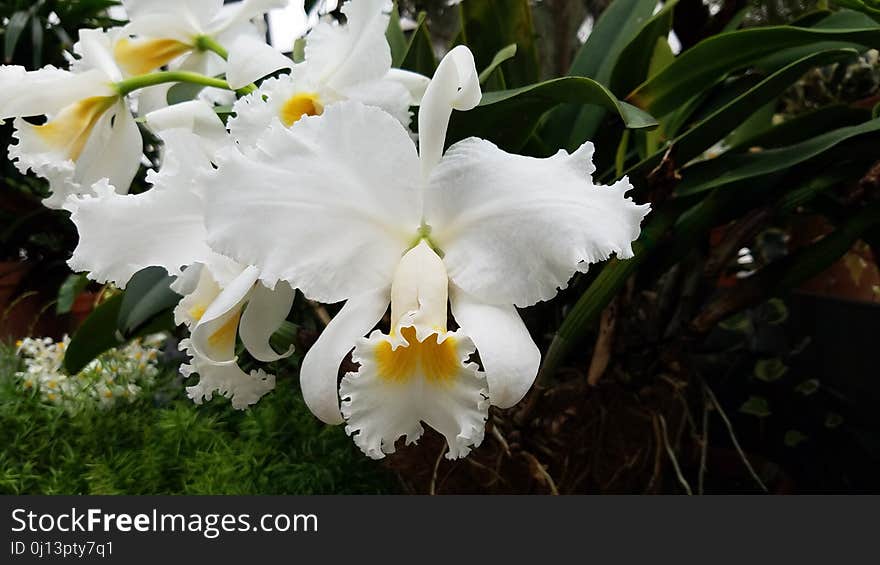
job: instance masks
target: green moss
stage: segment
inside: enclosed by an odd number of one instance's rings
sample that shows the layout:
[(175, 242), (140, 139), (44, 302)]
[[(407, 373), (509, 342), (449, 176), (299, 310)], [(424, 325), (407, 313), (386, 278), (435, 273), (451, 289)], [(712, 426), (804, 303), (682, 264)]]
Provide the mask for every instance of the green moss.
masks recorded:
[(1, 494), (275, 494), (378, 493), (394, 491), (394, 481), (381, 466), (361, 455), (341, 428), (321, 425), (306, 409), (291, 378), (279, 379), (277, 388), (252, 409), (242, 412), (233, 410), (226, 399), (218, 398), (198, 408), (187, 399), (173, 370), (158, 379), (155, 388), (145, 391), (134, 403), (107, 410), (97, 408), (72, 414), (40, 401), (36, 395), (22, 390), (13, 374), (19, 364), (11, 347), (0, 343), (0, 486)]

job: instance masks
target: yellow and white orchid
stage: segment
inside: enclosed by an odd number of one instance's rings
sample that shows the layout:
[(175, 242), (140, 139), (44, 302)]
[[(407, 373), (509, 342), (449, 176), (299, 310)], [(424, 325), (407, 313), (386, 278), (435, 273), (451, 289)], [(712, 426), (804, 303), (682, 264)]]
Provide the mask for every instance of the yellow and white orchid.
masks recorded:
[[(626, 178), (606, 187), (593, 184), (592, 144), (543, 159), (508, 154), (486, 140), (468, 138), (442, 151), (452, 109), (469, 110), (482, 98), (472, 53), (465, 47), (456, 47), (442, 60), (420, 105), (418, 150), (401, 121), (379, 109), (348, 100), (328, 106), (320, 117), (303, 117), (289, 128), (274, 121), (247, 155), (233, 149), (224, 150), (210, 179), (211, 190), (206, 194), (208, 243), (216, 251), (259, 270), (259, 277), (268, 288), (287, 282), (312, 299), (327, 303), (346, 302), (301, 363), (301, 389), (308, 407), (325, 423), (345, 422), (357, 445), (372, 458), (393, 452), (400, 436), (415, 442), (426, 423), (446, 436), (449, 458), (462, 457), (481, 441), (489, 403), (504, 408), (516, 404), (533, 384), (541, 354), (515, 309), (552, 298), (578, 272), (614, 253), (627, 259), (649, 207), (624, 196), (631, 186)], [(351, 349), (360, 368), (337, 382), (340, 364)], [(391, 304), (391, 332), (372, 331), (384, 315)], [(460, 329), (448, 331), (447, 303)], [(483, 370), (470, 358), (477, 351)]]
[(222, 145), (230, 143), (222, 122), (206, 103), (194, 100), (148, 114), (146, 120), (165, 143), (161, 170), (147, 174), (153, 188), (138, 195), (120, 194), (106, 180), (96, 184), (95, 194), (72, 198), (65, 204), (79, 233), (79, 243), (69, 263), (73, 270), (89, 272), (89, 277), (100, 282), (112, 282), (123, 288), (136, 271), (151, 266), (160, 266), (178, 278), (171, 288), (184, 296), (175, 310), (175, 321), (191, 329), (191, 337), (180, 344), (193, 359), (181, 368), (183, 375), (200, 374), (199, 383), (187, 388), (188, 395), (199, 404), (216, 392), (230, 398), (235, 408), (246, 408), (274, 388), (274, 376), (259, 370), (246, 373), (236, 364), (235, 345), (238, 334), (252, 357), (268, 363), (288, 355), (293, 351), (278, 354), (269, 346), (269, 338), (284, 320), (293, 302), (293, 290), (287, 285), (278, 285), (271, 291), (258, 283), (258, 272), (252, 267), (246, 267), (212, 251), (206, 244), (204, 221), (205, 186), (198, 181), (212, 166), (211, 157)]
[[(124, 97), (115, 86), (125, 76), (113, 59), (111, 47), (119, 30), (81, 30), (79, 40), (72, 49), (79, 58), (72, 62), (70, 71), (49, 67), (30, 72), (19, 66), (0, 66), (0, 119), (15, 118), (17, 144), (9, 147), (9, 155), (22, 172), (29, 170), (49, 180), (51, 194), (44, 202), (47, 207), (60, 208), (69, 194), (90, 193), (92, 184), (103, 178), (126, 191), (138, 168), (142, 154), (141, 135)], [(33, 125), (22, 118), (44, 116), (49, 119), (42, 125)]]
[(328, 105), (345, 100), (354, 100), (382, 108), (407, 126), (410, 120), (410, 107), (418, 103), (429, 81), (427, 77), (411, 72), (391, 68), (392, 58), (385, 34), (390, 16), (383, 12), (385, 0), (359, 0), (345, 4), (342, 10), (346, 17), (345, 26), (322, 21), (307, 36), (304, 61), (294, 65), (293, 61), (281, 55), (263, 42), (245, 39), (238, 42), (230, 55), (227, 79), (233, 88), (238, 88), (280, 69), (291, 68), (290, 74), (264, 80), (259, 89), (237, 101), (234, 107), (236, 117), (230, 120), (230, 131), (239, 142), (251, 145), (274, 121), (290, 127), (302, 117), (320, 115)]
[(227, 50), (235, 41), (244, 36), (261, 38), (261, 29), (250, 22), (255, 18), (260, 18), (271, 9), (286, 7), (289, 0), (245, 0), (226, 6), (222, 0), (122, 0), (130, 22), (123, 29), (124, 35), (114, 44), (114, 56), (122, 68), (133, 77), (173, 63), (174, 68), (214, 76), (225, 72)]

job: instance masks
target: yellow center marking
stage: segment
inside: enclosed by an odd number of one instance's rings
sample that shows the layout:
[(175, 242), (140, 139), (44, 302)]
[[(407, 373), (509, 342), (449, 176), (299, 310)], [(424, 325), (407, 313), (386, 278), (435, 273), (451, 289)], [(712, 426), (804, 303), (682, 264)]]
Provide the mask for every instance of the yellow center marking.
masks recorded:
[(65, 108), (50, 121), (43, 125), (33, 128), (48, 146), (64, 151), (67, 158), (76, 161), (82, 152), (92, 130), (100, 118), (118, 99), (114, 96), (96, 96), (83, 99)]
[(289, 98), (283, 105), (280, 111), (279, 116), (281, 120), (287, 127), (291, 126), (304, 116), (314, 116), (323, 114), (324, 107), (316, 93), (299, 93)]
[(196, 321), (200, 320), (207, 308), (203, 305), (196, 305), (188, 310), (188, 314)]
[(407, 327), (401, 330), (401, 335), (410, 344), (393, 349), (390, 343), (383, 341), (377, 345), (374, 352), (380, 377), (388, 382), (405, 383), (417, 376), (421, 376), (431, 384), (447, 384), (454, 380), (460, 368), (460, 361), (457, 356), (455, 338), (448, 338), (441, 343), (438, 342), (438, 334), (432, 334), (420, 343), (417, 339), (415, 328)]
[(163, 66), (182, 55), (192, 50), (192, 46), (173, 39), (132, 40), (124, 38), (116, 42), (113, 52), (115, 60), (126, 73), (135, 76), (150, 72)]
[(208, 337), (208, 342), (211, 347), (219, 349), (233, 347), (241, 312), (239, 311), (233, 315)]

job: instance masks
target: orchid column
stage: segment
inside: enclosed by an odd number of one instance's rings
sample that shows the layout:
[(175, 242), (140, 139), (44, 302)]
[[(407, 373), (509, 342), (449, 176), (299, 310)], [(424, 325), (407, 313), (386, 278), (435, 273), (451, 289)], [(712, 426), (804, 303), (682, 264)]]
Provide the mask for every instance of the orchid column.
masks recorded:
[[(346, 423), (359, 448), (375, 459), (394, 451), (396, 439), (418, 440), (426, 422), (447, 437), (449, 459), (464, 456), (481, 441), (489, 403), (504, 408), (516, 404), (533, 385), (541, 355), (515, 309), (553, 298), (575, 273), (613, 254), (627, 258), (648, 208), (624, 196), (631, 186), (625, 178), (609, 187), (592, 184), (592, 144), (544, 160), (508, 154), (487, 141), (470, 137), (442, 152), (451, 111), (474, 108), (481, 96), (472, 53), (460, 46), (443, 58), (419, 109), (419, 150), (399, 121), (379, 109), (348, 100), (332, 105), (319, 116), (305, 116), (288, 128), (276, 121), (270, 125), (247, 156), (232, 149), (221, 155), (206, 202), (207, 242), (218, 252), (255, 267), (267, 288), (285, 281), (315, 301), (346, 303), (305, 357), (301, 370), (302, 393), (310, 409), (326, 423)], [(352, 349), (361, 368), (338, 381), (339, 364)], [(372, 331), (391, 304), (390, 332)], [(447, 331), (447, 302), (460, 329)], [(482, 368), (471, 360), (476, 351)]]

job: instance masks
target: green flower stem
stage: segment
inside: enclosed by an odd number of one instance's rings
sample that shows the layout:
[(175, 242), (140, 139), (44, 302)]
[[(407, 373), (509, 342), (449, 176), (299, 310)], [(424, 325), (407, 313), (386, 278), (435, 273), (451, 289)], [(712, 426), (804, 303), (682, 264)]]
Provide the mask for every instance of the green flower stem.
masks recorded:
[(200, 51), (210, 51), (215, 53), (226, 61), (228, 58), (228, 51), (213, 38), (207, 35), (199, 35), (195, 41), (195, 47)]
[[(233, 90), (226, 81), (187, 71), (160, 71), (123, 80), (114, 84), (121, 97), (135, 91), (144, 88), (170, 82), (179, 82), (195, 84), (228, 90)], [(236, 91), (242, 95), (251, 93), (255, 88), (252, 84)]]

